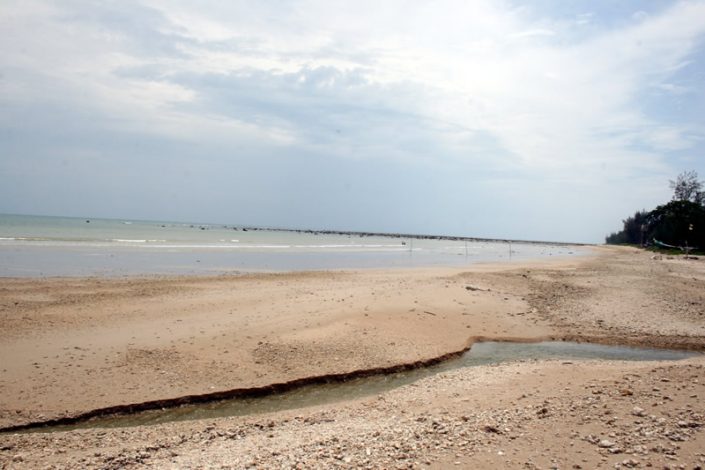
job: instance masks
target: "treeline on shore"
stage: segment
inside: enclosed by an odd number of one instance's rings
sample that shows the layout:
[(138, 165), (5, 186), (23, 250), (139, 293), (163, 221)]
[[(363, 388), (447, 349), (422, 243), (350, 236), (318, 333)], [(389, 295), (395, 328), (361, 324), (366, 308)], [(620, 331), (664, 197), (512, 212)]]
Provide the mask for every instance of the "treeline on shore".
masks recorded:
[(696, 171), (687, 171), (680, 174), (675, 181), (669, 181), (674, 192), (672, 200), (650, 211), (642, 210), (623, 220), (623, 227), (621, 231), (612, 233), (606, 237), (606, 244), (635, 244), (645, 246), (675, 247), (687, 251), (694, 250), (705, 251), (705, 199), (704, 182), (699, 180)]

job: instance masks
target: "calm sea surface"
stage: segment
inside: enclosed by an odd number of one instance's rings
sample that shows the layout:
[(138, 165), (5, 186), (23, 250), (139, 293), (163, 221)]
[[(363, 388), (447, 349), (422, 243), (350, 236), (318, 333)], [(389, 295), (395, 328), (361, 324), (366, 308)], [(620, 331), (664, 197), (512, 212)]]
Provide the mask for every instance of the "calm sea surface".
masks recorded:
[(388, 236), (365, 236), (349, 234), (328, 234), (246, 229), (242, 227), (210, 224), (125, 220), (92, 219), (15, 215), (0, 215), (0, 276), (20, 276), (24, 277), (101, 275), (112, 276), (143, 274), (211, 274), (241, 272), (436, 266), (456, 266), (489, 261), (512, 261), (549, 256), (579, 255), (585, 251), (577, 246), (531, 243), (413, 239)]

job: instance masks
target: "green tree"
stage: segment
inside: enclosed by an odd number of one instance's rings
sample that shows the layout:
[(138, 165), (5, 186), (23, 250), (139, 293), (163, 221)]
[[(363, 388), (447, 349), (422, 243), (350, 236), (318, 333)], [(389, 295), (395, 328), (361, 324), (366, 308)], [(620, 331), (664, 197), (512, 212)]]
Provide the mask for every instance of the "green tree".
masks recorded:
[(636, 212), (633, 216), (623, 220), (623, 229), (606, 237), (606, 244), (648, 244), (654, 240), (679, 247), (689, 246), (705, 250), (705, 182), (699, 180), (696, 171), (683, 171), (675, 180), (670, 180), (670, 185), (674, 192), (672, 201), (649, 212), (643, 210)]
[(677, 200), (658, 207), (649, 213), (646, 219), (648, 237), (672, 245), (697, 247), (701, 249), (705, 248), (705, 207), (698, 203), (685, 200)]
[(647, 220), (648, 213), (644, 210), (638, 211), (634, 214), (635, 215), (623, 220), (623, 231), (613, 233), (606, 237), (606, 243), (611, 244), (643, 244), (646, 240), (643, 235)]

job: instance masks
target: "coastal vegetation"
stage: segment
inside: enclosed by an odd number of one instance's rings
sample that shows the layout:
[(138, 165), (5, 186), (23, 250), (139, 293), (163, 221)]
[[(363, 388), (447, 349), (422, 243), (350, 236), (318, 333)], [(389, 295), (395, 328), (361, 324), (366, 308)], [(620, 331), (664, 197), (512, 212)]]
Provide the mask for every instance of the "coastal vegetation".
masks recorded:
[(623, 227), (621, 231), (612, 233), (606, 237), (606, 244), (631, 244), (643, 246), (656, 246), (664, 248), (675, 248), (687, 251), (696, 250), (701, 251), (705, 250), (705, 199), (704, 182), (699, 180), (696, 171), (685, 171), (679, 175), (675, 181), (670, 181), (670, 185), (673, 190), (672, 200), (649, 211), (642, 210), (623, 220)]

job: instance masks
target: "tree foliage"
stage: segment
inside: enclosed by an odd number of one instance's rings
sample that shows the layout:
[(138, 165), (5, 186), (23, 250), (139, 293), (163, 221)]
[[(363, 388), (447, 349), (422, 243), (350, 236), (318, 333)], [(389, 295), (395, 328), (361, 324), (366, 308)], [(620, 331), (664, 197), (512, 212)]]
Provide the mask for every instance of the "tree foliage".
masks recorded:
[(701, 205), (705, 205), (705, 191), (703, 191), (704, 182), (699, 180), (697, 172), (693, 171), (685, 171), (678, 175), (677, 179), (669, 181), (671, 189), (674, 190), (673, 201), (690, 201)]
[(647, 215), (647, 232), (650, 240), (655, 239), (668, 244), (678, 246), (687, 246), (705, 248), (705, 207), (695, 202), (684, 200), (680, 201), (672, 201), (667, 204), (659, 206)]
[(673, 200), (649, 212), (643, 210), (636, 212), (633, 216), (623, 220), (623, 229), (606, 237), (606, 244), (650, 244), (655, 240), (671, 245), (682, 247), (687, 246), (705, 249), (705, 198), (704, 183), (698, 180), (698, 174), (694, 171), (685, 171), (679, 175), (675, 181), (670, 180), (670, 186), (674, 191)]
[(644, 242), (643, 235), (643, 231), (646, 227), (646, 219), (649, 213), (643, 210), (641, 211), (637, 211), (634, 215), (623, 220), (623, 231), (612, 233), (606, 239), (606, 243), (611, 244), (641, 244)]

